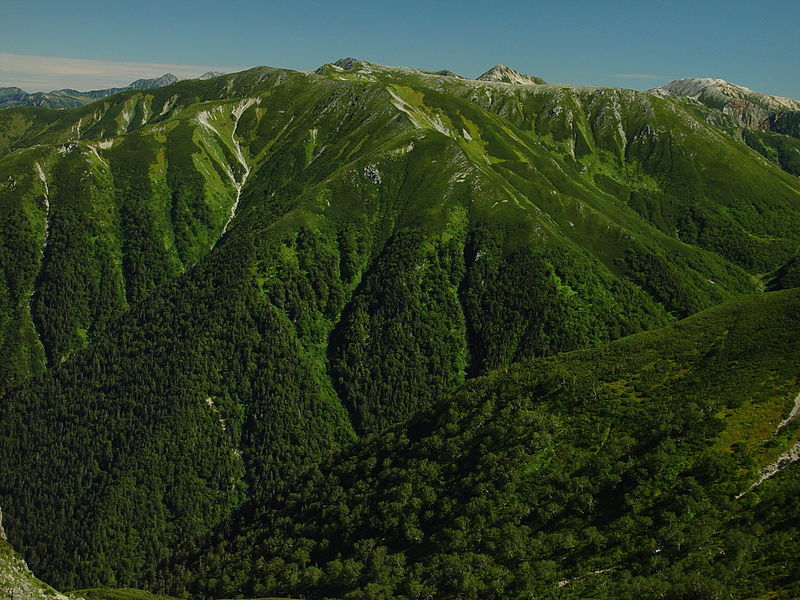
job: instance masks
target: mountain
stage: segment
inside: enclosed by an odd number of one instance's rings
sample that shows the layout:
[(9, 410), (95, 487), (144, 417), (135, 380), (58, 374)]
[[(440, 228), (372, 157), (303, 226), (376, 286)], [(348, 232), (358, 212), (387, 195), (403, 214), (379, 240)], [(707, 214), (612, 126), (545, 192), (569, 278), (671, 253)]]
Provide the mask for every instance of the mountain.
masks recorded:
[(404, 424), (365, 439), (296, 478), (282, 498), (246, 506), (233, 525), (194, 545), (194, 553), (162, 571), (169, 588), (193, 597), (226, 594), (289, 594), (305, 598), (426, 597), (462, 599), (559, 598), (795, 598), (800, 591), (800, 424), (795, 417), (800, 406), (800, 289), (732, 301), (660, 330), (638, 334), (603, 347), (524, 362), (471, 381)]
[(513, 69), (504, 65), (498, 64), (477, 78), (480, 81), (497, 82), (521, 85), (536, 84), (545, 84), (544, 80), (540, 78), (527, 75), (521, 74)]
[[(800, 111), (800, 101), (788, 98), (769, 95), (757, 92), (745, 87), (716, 78), (688, 78), (673, 81), (663, 86), (655, 88), (649, 91), (664, 96), (690, 97), (708, 105), (712, 105), (732, 113), (738, 108), (745, 107), (739, 100), (768, 111)], [(759, 124), (757, 120), (750, 120), (750, 124), (755, 125)]]
[(675, 81), (649, 91), (660, 96), (689, 98), (715, 110), (708, 115), (708, 120), (735, 130), (735, 134), (741, 136), (747, 144), (794, 176), (800, 176), (800, 101), (793, 99), (762, 94), (721, 79), (703, 78), (690, 78)]
[[(128, 90), (143, 90), (163, 87), (177, 82), (180, 79), (173, 74), (168, 73), (157, 78), (136, 80), (127, 86), (123, 87), (82, 92), (70, 89), (64, 89), (45, 92), (28, 93), (17, 87), (0, 88), (0, 109), (15, 106), (32, 106), (55, 109), (76, 108), (92, 102), (97, 99), (113, 95)], [(207, 72), (200, 76), (199, 79), (207, 79), (223, 75), (219, 72)]]
[[(149, 79), (139, 79), (133, 82), (128, 87), (118, 91), (123, 91), (127, 89), (134, 89), (138, 90), (158, 88), (173, 84), (180, 80), (178, 77), (171, 73), (167, 73), (160, 77)], [(211, 72), (209, 72), (200, 77), (208, 78)], [(103, 94), (107, 96), (111, 94)], [(106, 90), (104, 90), (99, 93), (102, 93)]]
[(246, 501), (272, 503), (295, 474), (357, 439), (384, 431), (468, 380), (531, 358), (595, 347), (630, 334), (654, 329), (728, 300), (754, 293), (798, 255), (800, 182), (706, 119), (694, 102), (628, 90), (551, 85), (507, 85), (345, 59), (308, 73), (266, 67), (144, 91), (129, 90), (68, 111), (13, 106), (0, 112), (0, 348), (0, 502), (7, 512), (13, 542), (39, 575), (63, 589), (138, 585), (155, 562), (167, 561), (178, 544), (224, 524)]

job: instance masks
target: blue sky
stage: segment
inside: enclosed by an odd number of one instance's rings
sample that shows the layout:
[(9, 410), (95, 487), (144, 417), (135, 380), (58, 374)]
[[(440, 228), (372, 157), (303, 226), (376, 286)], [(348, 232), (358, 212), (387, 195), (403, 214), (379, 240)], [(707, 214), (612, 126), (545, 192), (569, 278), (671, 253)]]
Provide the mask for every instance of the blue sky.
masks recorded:
[[(447, 68), (472, 78), (499, 62), (552, 82), (630, 87), (643, 90), (682, 77), (719, 77), (771, 94), (800, 98), (800, 0), (784, 0), (711, 2), (676, 0), (669, 2), (621, 2), (575, 1), (521, 2), (417, 1), (285, 2), (242, 0), (181, 2), (142, 0), (123, 2), (76, 0), (71, 2), (0, 0), (0, 85), (18, 85), (30, 91), (68, 86), (83, 89), (126, 84), (137, 77), (161, 75), (166, 69), (187, 77), (214, 68), (226, 71), (262, 65), (308, 70), (341, 57), (351, 56), (385, 64), (432, 69)], [(83, 61), (54, 61), (50, 57), (79, 59)]]

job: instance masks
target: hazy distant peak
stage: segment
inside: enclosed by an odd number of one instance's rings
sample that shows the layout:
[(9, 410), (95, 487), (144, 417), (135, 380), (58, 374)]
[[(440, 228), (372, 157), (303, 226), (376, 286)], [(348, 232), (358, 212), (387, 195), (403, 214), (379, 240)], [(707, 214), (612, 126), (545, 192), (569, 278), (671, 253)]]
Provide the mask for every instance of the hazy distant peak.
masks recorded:
[(209, 71), (202, 74), (198, 77), (198, 79), (203, 80), (205, 80), (224, 75), (225, 74), (224, 72), (214, 71)]
[(133, 82), (127, 87), (130, 89), (149, 89), (161, 87), (175, 83), (180, 80), (177, 76), (171, 73), (166, 73), (160, 77), (149, 79), (140, 79)]

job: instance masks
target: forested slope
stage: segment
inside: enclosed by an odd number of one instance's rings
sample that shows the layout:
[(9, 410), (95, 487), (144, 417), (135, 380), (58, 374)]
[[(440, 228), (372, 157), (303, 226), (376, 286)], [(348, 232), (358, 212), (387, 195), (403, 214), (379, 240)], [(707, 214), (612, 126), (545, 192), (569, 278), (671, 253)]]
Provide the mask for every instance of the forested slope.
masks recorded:
[(526, 358), (590, 347), (674, 320), (759, 288), (758, 276), (775, 271), (798, 254), (800, 183), (675, 100), (626, 90), (478, 82), (350, 61), (308, 73), (262, 68), (219, 78), (112, 96), (73, 111), (0, 110), (0, 199), (1, 235), (0, 322), (4, 395), (0, 400), (0, 496), (14, 539), (36, 572), (61, 588), (138, 584), (146, 567), (167, 557), (178, 542), (221, 523), (247, 498), (269, 499), (289, 475), (363, 434), (381, 431), (469, 378)]
[[(160, 582), (173, 592), (208, 595), (288, 594), (308, 598), (719, 598), (797, 598), (800, 569), (800, 469), (782, 456), (800, 456), (800, 421), (787, 419), (800, 389), (800, 291), (794, 290), (729, 302), (661, 330), (635, 335), (599, 348), (528, 361), (472, 381), (405, 423), (366, 439), (297, 477), (284, 495), (268, 503), (250, 502), (231, 525), (185, 549), (181, 560), (162, 569)], [(777, 460), (783, 469), (753, 488), (763, 467)]]

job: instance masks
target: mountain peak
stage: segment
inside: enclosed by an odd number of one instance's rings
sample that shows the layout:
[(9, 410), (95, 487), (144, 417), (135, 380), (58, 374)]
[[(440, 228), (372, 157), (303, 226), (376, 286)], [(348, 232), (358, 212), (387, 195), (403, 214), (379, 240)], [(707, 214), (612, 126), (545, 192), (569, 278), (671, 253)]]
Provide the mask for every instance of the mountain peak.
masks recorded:
[(130, 89), (149, 89), (161, 87), (175, 83), (180, 80), (177, 76), (171, 73), (166, 73), (160, 77), (149, 79), (140, 79), (133, 82), (127, 87)]
[(540, 78), (520, 73), (514, 69), (502, 64), (497, 64), (488, 71), (479, 76), (476, 80), (483, 81), (489, 81), (514, 84), (522, 85), (535, 84), (541, 84), (546, 82)]
[(358, 60), (351, 57), (342, 58), (332, 63), (336, 66), (348, 71), (361, 64), (363, 61)]
[(744, 86), (732, 83), (720, 78), (686, 78), (675, 80), (662, 86), (651, 89), (650, 92), (660, 96), (676, 96), (693, 98), (702, 102), (710, 102), (724, 106), (734, 100), (743, 100), (767, 110), (789, 110), (796, 111), (800, 110), (800, 101), (789, 98), (770, 95), (756, 92)]
[(224, 75), (226, 73), (219, 71), (207, 71), (199, 76), (198, 79), (201, 80), (205, 80), (213, 78)]

